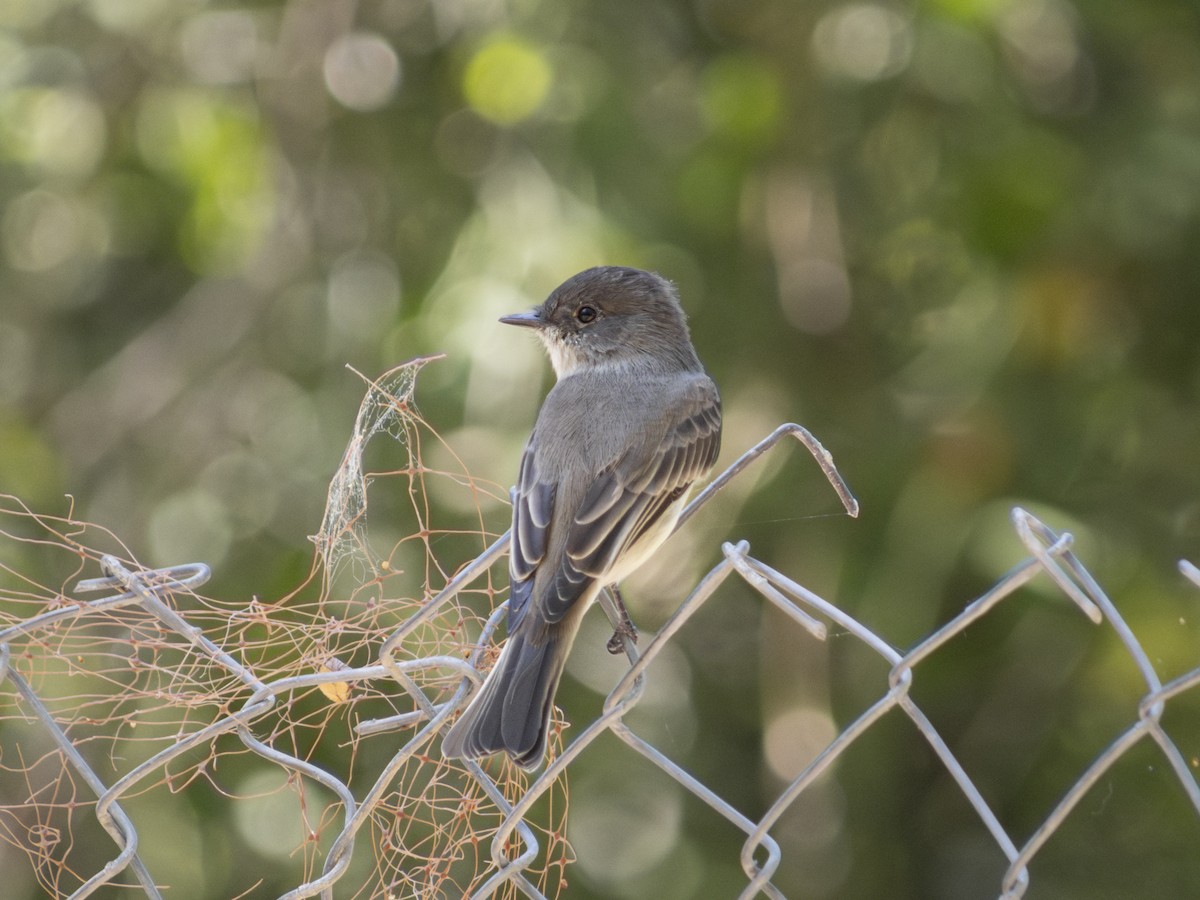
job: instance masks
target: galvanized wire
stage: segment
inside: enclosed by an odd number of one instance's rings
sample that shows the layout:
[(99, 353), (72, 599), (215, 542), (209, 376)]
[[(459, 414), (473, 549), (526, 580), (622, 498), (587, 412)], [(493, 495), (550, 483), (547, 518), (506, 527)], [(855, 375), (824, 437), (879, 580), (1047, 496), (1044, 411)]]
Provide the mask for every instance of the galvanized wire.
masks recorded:
[[(629, 668), (605, 698), (601, 714), (581, 730), (513, 802), (484, 767), (468, 761), (463, 768), (503, 819), (490, 844), (490, 871), (472, 896), (487, 898), (503, 886), (534, 898), (544, 897), (528, 873), (541, 848), (527, 817), (536, 802), (597, 738), (609, 732), (743, 833), (739, 859), (747, 881), (740, 897), (784, 896), (772, 880), (786, 851), (770, 833), (783, 815), (860, 737), (889, 712), (897, 709), (915, 725), (1009, 864), (997, 891), (1001, 900), (1021, 898), (1030, 886), (1030, 863), (1104, 774), (1131, 748), (1148, 738), (1159, 748), (1192, 806), (1200, 815), (1200, 789), (1182, 753), (1160, 723), (1167, 701), (1200, 683), (1200, 667), (1162, 684), (1134, 632), (1072, 550), (1072, 536), (1056, 533), (1025, 510), (1012, 510), (1013, 528), (1029, 555), (951, 620), (904, 653), (851, 615), (755, 556), (747, 542), (722, 544), (722, 559), (700, 581), (659, 630), (640, 645), (624, 638)], [(130, 870), (146, 897), (161, 897), (152, 875), (138, 853), (138, 830), (120, 802), (147, 779), (161, 777), (172, 760), (225, 734), (235, 734), (246, 749), (272, 765), (323, 784), (341, 803), (341, 825), (317, 875), (284, 894), (285, 898), (332, 897), (334, 886), (349, 868), (359, 834), (407, 761), (428, 749), (480, 679), (481, 661), (506, 610), (503, 604), (490, 615), (471, 659), (442, 655), (401, 659), (407, 639), (506, 555), (507, 534), (494, 542), (380, 644), (377, 664), (263, 680), (165, 601), (172, 592), (193, 590), (210, 577), (203, 563), (134, 571), (110, 555), (101, 558), (106, 575), (78, 582), (77, 593), (116, 592), (99, 599), (71, 602), (0, 630), (0, 684), (11, 684), (47, 734), (95, 796), (94, 815), (114, 842), (114, 857), (70, 895), (82, 899)], [(1136, 666), (1145, 688), (1130, 726), (1083, 771), (1033, 833), (1022, 842), (1011, 835), (932, 722), (911, 696), (918, 664), (1035, 578), (1046, 578), (1093, 623), (1111, 628)], [(751, 819), (627, 725), (626, 718), (643, 697), (648, 668), (692, 616), (731, 578), (739, 579), (818, 639), (824, 640), (830, 627), (854, 638), (886, 662), (889, 671), (877, 700), (834, 738), (779, 793), (761, 818)], [(10, 642), (68, 622), (126, 607), (138, 607), (188, 644), (211, 664), (241, 682), (246, 694), (238, 706), (105, 783), (31, 685), (10, 663)], [(413, 733), (359, 796), (342, 777), (280, 748), (255, 732), (255, 724), (289, 694), (315, 686), (389, 681), (407, 698), (408, 710), (394, 716), (357, 722), (360, 737), (415, 726)], [(823, 448), (801, 427), (787, 424), (750, 450), (694, 500), (682, 517), (686, 519), (748, 465), (785, 437), (798, 438), (814, 455), (852, 516), (858, 507)], [(450, 696), (434, 699), (420, 685), (419, 674), (433, 672), (461, 677)], [(1181, 573), (1200, 587), (1200, 570), (1184, 561)], [(615, 623), (616, 612), (606, 597), (601, 601)]]

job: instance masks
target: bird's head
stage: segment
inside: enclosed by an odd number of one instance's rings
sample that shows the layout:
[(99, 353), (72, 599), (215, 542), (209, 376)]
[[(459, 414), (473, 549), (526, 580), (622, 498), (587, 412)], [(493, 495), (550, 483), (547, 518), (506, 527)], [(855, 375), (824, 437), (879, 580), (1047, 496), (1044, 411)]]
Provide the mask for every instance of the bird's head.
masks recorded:
[(582, 368), (625, 368), (651, 371), (700, 370), (701, 366), (691, 344), (685, 316), (673, 285), (656, 274), (627, 267), (608, 266), (591, 268), (572, 277), (555, 289), (541, 305), (529, 312), (501, 317), (503, 323), (533, 328), (545, 346), (557, 376), (562, 378)]

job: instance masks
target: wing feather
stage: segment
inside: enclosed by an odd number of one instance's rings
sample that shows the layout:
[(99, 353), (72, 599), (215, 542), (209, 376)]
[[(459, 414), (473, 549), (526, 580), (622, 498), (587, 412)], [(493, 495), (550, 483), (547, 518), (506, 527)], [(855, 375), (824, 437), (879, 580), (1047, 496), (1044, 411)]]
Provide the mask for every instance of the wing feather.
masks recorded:
[(547, 550), (550, 523), (553, 511), (556, 485), (538, 479), (532, 446), (527, 446), (522, 457), (513, 506), (510, 553), (510, 570), (511, 592), (509, 607), (509, 628), (515, 627), (525, 609), (532, 591), (533, 577)]
[[(539, 616), (547, 625), (560, 621), (592, 582), (603, 578), (625, 551), (652, 529), (666, 511), (713, 465), (719, 452), (721, 432), (720, 402), (714, 384), (706, 379), (698, 382), (679, 404), (679, 417), (667, 426), (655, 445), (639, 444), (605, 468), (587, 490), (567, 529), (564, 552), (552, 577), (543, 579), (535, 601)], [(531, 438), (522, 458), (514, 500), (510, 573), (512, 582), (508, 628), (515, 628), (530, 608), (537, 569), (547, 555), (557, 493), (554, 482), (541, 479)]]
[(559, 576), (555, 580), (556, 589), (541, 605), (541, 612), (548, 622), (559, 621), (579, 595), (571, 589), (593, 579), (602, 579), (620, 556), (652, 528), (662, 516), (714, 463), (720, 449), (720, 400), (710, 381), (690, 398), (683, 416), (667, 430), (655, 447), (629, 453), (607, 468), (590, 488), (570, 526)]

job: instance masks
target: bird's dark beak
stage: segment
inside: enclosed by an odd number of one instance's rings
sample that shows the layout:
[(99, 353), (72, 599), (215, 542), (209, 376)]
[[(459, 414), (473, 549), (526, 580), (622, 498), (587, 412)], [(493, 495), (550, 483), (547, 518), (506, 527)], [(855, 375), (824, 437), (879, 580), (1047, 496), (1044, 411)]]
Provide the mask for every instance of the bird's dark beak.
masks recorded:
[(543, 323), (537, 311), (529, 311), (531, 312), (519, 313), (502, 316), (499, 320), (501, 323), (526, 327), (538, 327)]

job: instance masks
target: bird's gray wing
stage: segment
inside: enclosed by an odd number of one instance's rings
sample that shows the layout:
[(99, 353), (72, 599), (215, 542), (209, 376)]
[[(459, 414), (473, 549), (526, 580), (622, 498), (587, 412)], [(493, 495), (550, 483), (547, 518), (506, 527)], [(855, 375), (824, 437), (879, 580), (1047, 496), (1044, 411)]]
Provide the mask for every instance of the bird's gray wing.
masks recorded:
[(604, 576), (621, 554), (647, 532), (671, 505), (711, 468), (719, 453), (721, 430), (721, 406), (715, 386), (706, 378), (683, 396), (676, 407), (676, 413), (657, 442), (638, 445), (606, 467), (588, 489), (569, 527), (563, 555), (551, 586), (538, 600), (539, 615), (548, 623), (559, 622), (590, 583)]
[(539, 480), (532, 437), (523, 452), (513, 506), (510, 551), (510, 595), (508, 616), (510, 630), (516, 626), (528, 605), (532, 591), (536, 569), (545, 556), (556, 491), (556, 483)]

